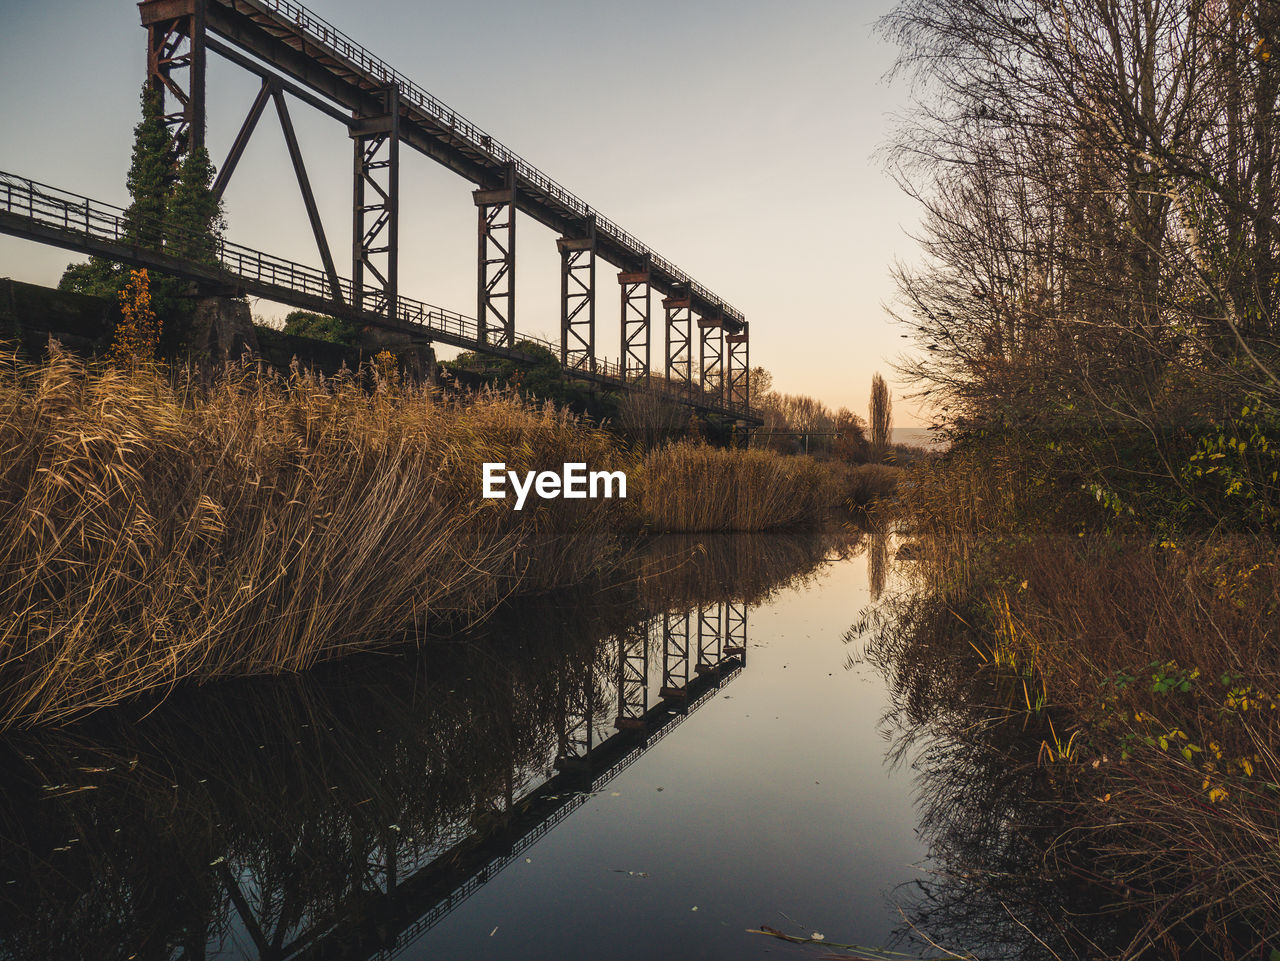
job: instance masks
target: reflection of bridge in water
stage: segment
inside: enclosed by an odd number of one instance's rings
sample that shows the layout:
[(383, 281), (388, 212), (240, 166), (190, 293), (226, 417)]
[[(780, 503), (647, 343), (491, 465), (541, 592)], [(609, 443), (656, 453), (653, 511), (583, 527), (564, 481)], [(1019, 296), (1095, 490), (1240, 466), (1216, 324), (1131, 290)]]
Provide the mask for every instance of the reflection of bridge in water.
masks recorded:
[(293, 938), (279, 928), (268, 936), (241, 885), (253, 879), (235, 876), (226, 863), (219, 865), (219, 878), (261, 959), (275, 961), (397, 957), (683, 722), (746, 667), (747, 606), (739, 602), (719, 602), (678, 614), (666, 613), (636, 622), (613, 638), (608, 678), (594, 665), (573, 681), (560, 685), (554, 714), (555, 750), (550, 776), (519, 798), (515, 796), (520, 774), (510, 762), (504, 797), (487, 830), (474, 832), (432, 855), (401, 863), (399, 833), (390, 830), (381, 849), (371, 856), (372, 887), (354, 892), (329, 917), (308, 919)]
[[(76, 726), (9, 735), (0, 746), (0, 960), (46, 961), (80, 957), (323, 959), (427, 955), (496, 896), (522, 905), (537, 894), (519, 869), (431, 932), (457, 907), (657, 744), (745, 667), (748, 609), (805, 580), (832, 550), (846, 550), (858, 539), (836, 529), (810, 535), (659, 538), (638, 553), (625, 583), (514, 601), (482, 625), (422, 646), (354, 658), (297, 675), (232, 681), (185, 691), (161, 704), (104, 711)], [(718, 724), (707, 722), (646, 762), (643, 771), (655, 775)], [(600, 804), (558, 837), (546, 855), (576, 851)]]

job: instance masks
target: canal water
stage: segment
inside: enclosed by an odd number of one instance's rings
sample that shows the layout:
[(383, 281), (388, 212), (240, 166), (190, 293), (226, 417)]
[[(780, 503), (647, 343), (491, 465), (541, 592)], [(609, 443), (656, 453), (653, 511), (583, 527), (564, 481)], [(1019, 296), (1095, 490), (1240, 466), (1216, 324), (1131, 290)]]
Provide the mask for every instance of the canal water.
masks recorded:
[[(883, 720), (890, 700), (881, 673), (861, 663), (846, 634), (883, 578), (885, 542), (865, 533), (837, 530), (804, 537), (726, 536), (659, 540), (636, 558), (633, 584), (520, 603), (475, 631), (416, 653), (369, 654), (299, 676), (209, 685), (137, 710), (104, 712), (72, 728), (9, 740), (0, 767), (0, 958), (505, 959), (719, 959), (819, 957), (841, 943), (927, 954), (905, 937), (898, 903), (923, 872), (910, 758), (890, 764)], [(813, 940), (803, 946), (754, 932), (767, 929)]]

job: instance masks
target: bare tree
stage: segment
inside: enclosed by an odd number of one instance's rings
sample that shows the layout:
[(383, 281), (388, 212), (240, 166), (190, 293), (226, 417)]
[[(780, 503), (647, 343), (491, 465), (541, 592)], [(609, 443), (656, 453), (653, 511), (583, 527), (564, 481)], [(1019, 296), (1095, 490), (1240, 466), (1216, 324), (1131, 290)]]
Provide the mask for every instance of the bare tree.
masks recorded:
[(1006, 430), (1094, 435), (1135, 430), (1159, 438), (1189, 418), (1221, 415), (1250, 393), (1280, 398), (1274, 371), (1278, 264), (1276, 180), (1280, 149), (1274, 129), (1279, 81), (1271, 54), (1280, 12), (1273, 0), (905, 0), (880, 26), (902, 49), (899, 68), (917, 79), (918, 108), (889, 153), (900, 181), (924, 205), (922, 268), (898, 271), (902, 320), (915, 329), (923, 358), (905, 370), (952, 425), (988, 424)]

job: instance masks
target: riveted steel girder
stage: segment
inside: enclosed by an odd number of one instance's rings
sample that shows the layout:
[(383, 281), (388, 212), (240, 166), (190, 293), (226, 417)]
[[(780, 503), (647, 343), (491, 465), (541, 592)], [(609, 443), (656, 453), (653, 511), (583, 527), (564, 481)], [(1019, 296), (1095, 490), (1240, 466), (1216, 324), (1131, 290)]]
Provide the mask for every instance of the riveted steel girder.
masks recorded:
[(595, 329), (595, 306), (596, 242), (594, 229), (590, 229), (587, 237), (579, 238), (561, 238), (556, 242), (561, 256), (561, 364), (567, 368), (594, 372), (596, 368)]
[(647, 380), (650, 371), (651, 355), (651, 279), (648, 270), (637, 272), (622, 271), (618, 275), (621, 293), (621, 345), (622, 349), (621, 370), (624, 381)]
[(515, 255), (517, 194), (514, 169), (508, 169), (506, 186), (496, 189), (483, 189), (472, 192), (478, 211), (478, 228), (477, 316), (480, 342), (511, 349), (515, 344)]
[(400, 125), (400, 101), (398, 88), (392, 85), (384, 89), (385, 111), (382, 115), (354, 117), (349, 131), (353, 141), (353, 268), (354, 296), (366, 302), (364, 307), (392, 318), (397, 317)]
[(749, 324), (745, 322), (740, 333), (726, 333), (725, 340), (728, 357), (728, 394), (726, 399), (733, 406), (741, 405), (745, 407), (750, 400)]
[(177, 166), (190, 150), (204, 146), (205, 130), (205, 86), (207, 14), (207, 0), (146, 0), (138, 5), (142, 21), (147, 33), (147, 84), (162, 96), (162, 111), (173, 138), (173, 169), (176, 175)]
[(703, 394), (721, 398), (724, 394), (725, 382), (723, 366), (724, 345), (723, 340), (723, 328), (721, 319), (714, 315), (701, 318), (698, 323), (700, 346), (700, 366), (699, 381)]
[(692, 303), (688, 296), (666, 297), (663, 302), (666, 320), (665, 359), (666, 377), (672, 387), (692, 394), (693, 388), (693, 370)]

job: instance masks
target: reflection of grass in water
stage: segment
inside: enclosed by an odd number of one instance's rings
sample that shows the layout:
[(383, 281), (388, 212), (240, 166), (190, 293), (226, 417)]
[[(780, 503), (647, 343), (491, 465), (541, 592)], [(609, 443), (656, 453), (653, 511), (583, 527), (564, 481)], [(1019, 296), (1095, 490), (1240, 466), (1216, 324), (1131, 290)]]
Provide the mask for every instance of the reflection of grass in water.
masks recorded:
[[(417, 661), (406, 655), (363, 655), (295, 676), (221, 682), (161, 704), (142, 721), (135, 711), (105, 711), (76, 726), (12, 739), (3, 772), (8, 789), (0, 808), (0, 951), (15, 959), (99, 957), (118, 944), (142, 956), (167, 957), (177, 945), (200, 945), (232, 929), (239, 912), (227, 884), (244, 875), (253, 880), (242, 888), (269, 942), (367, 898), (372, 886), (385, 884), (390, 851), (400, 878), (449, 845), (501, 823), (508, 793), (518, 796), (543, 777), (556, 749), (559, 705), (572, 692), (586, 691), (598, 716), (607, 717), (617, 668), (613, 636), (675, 597), (697, 601), (736, 596), (725, 578), (737, 569), (740, 589), (759, 596), (812, 568), (844, 536), (722, 540), (703, 550), (660, 539), (643, 560), (645, 578), (622, 585), (529, 599), (500, 608), (486, 623), (449, 644), (429, 647)], [(42, 785), (94, 788), (59, 797)]]
[[(11, 923), (2, 924), (15, 957), (41, 957), (40, 941), (56, 929), (78, 940), (62, 957), (95, 956), (101, 944), (136, 944), (139, 935), (165, 930), (176, 943), (181, 915), (171, 905), (185, 903), (215, 926), (226, 924), (236, 906), (220, 894), (220, 905), (207, 900), (220, 889), (223, 862), (234, 878), (248, 872), (261, 894), (254, 911), (268, 931), (290, 931), (325, 916), (384, 876), (391, 851), (403, 871), (473, 832), (502, 808), (509, 775), (542, 771), (555, 740), (555, 708), (562, 689), (582, 684), (592, 662), (608, 655), (602, 643), (576, 636), (524, 640), (524, 651), (498, 661), (490, 649), (462, 648), (413, 666), (399, 658), (391, 671), (380, 659), (266, 683), (240, 684), (167, 705), (140, 730), (127, 720), (99, 725), (93, 741), (69, 731), (47, 735), (37, 747), (41, 775), (49, 784), (95, 782), (99, 789), (35, 806), (34, 813), (11, 811), (5, 823), (24, 832), (5, 847), (4, 873), (26, 879), (0, 892)], [(71, 837), (78, 838), (69, 851), (49, 854)], [(130, 898), (137, 891), (155, 891), (155, 900)], [(86, 776), (83, 766), (108, 770)], [(75, 919), (63, 912), (79, 904)]]
[(882, 723), (893, 739), (889, 761), (915, 769), (919, 831), (928, 851), (927, 878), (899, 890), (896, 896), (906, 919), (898, 940), (907, 944), (917, 931), (951, 947), (972, 950), (983, 958), (1039, 960), (1051, 949), (1060, 958), (1121, 957), (1143, 930), (1145, 914), (1091, 883), (1098, 879), (1079, 866), (1092, 863), (1088, 839), (1076, 832), (1061, 801), (1059, 768), (1034, 763), (1055, 733), (1048, 714), (1026, 709), (1019, 665), (1007, 663), (970, 643), (971, 633), (944, 598), (915, 592), (885, 598), (850, 634), (851, 641), (866, 637), (866, 657), (889, 682), (891, 705)]

